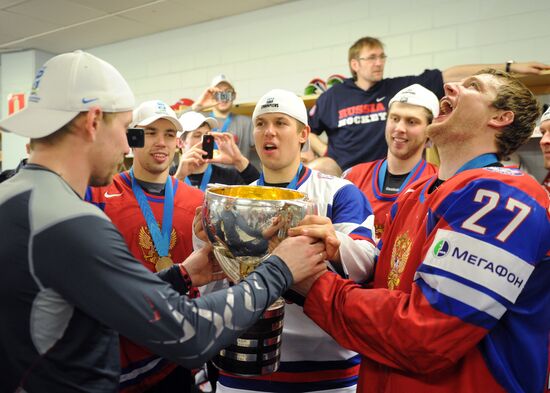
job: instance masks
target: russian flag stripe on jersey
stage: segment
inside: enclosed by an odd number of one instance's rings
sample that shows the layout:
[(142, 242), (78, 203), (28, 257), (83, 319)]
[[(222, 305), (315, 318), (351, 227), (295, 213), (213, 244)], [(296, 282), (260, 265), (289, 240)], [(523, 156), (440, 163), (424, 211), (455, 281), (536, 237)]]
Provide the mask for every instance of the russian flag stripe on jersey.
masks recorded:
[[(422, 264), (418, 269), (415, 275), (415, 280), (419, 277), (424, 277), (423, 274), (429, 274), (433, 275), (437, 277), (445, 277), (450, 279), (454, 282), (462, 283), (463, 285), (476, 290), (482, 293), (498, 302), (506, 307), (510, 307), (512, 303), (498, 294), (482, 285), (476, 283), (452, 273), (445, 270), (439, 269), (435, 267)], [(439, 283), (435, 286), (441, 285), (443, 283)]]
[[(424, 273), (420, 273), (419, 275), (426, 285), (448, 297), (470, 306), (488, 314), (498, 320), (506, 311), (506, 307), (491, 297), (478, 290), (446, 277)], [(452, 314), (448, 309), (447, 313)]]

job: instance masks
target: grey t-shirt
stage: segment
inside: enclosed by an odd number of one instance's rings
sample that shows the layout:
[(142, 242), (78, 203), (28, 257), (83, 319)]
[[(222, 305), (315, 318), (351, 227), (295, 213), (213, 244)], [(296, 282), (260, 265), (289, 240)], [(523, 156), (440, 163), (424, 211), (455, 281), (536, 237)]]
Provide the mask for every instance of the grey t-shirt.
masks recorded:
[(0, 186), (0, 259), (5, 266), (0, 279), (0, 312), (2, 318), (0, 332), (0, 392), (117, 392), (120, 374), (118, 333), (187, 368), (199, 366), (230, 344), (261, 315), (264, 310), (289, 288), (293, 277), (281, 259), (272, 256), (240, 283), (227, 290), (195, 299), (180, 295), (158, 276), (150, 272), (130, 254), (123, 238), (105, 214), (95, 206), (84, 201), (56, 174), (41, 166), (30, 164)]

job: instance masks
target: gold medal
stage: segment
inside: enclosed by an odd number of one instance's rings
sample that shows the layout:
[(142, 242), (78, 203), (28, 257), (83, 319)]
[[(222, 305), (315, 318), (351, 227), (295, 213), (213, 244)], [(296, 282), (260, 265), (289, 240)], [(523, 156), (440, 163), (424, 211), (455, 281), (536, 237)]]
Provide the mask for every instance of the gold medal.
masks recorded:
[(160, 257), (158, 261), (156, 262), (155, 267), (156, 271), (158, 272), (165, 269), (169, 268), (174, 265), (174, 263), (171, 258), (167, 256), (162, 256), (164, 257)]

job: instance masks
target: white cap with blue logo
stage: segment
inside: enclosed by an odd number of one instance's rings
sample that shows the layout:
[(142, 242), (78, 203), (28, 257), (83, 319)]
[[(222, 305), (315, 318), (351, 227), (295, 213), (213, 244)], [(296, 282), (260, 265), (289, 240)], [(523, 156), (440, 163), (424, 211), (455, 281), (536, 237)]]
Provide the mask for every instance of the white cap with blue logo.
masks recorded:
[(68, 123), (81, 112), (87, 111), (93, 107), (99, 107), (105, 112), (123, 112), (132, 110), (135, 104), (134, 94), (121, 74), (110, 64), (88, 53), (78, 50), (73, 52), (59, 55), (50, 59), (38, 70), (25, 108), (0, 122), (0, 129), (30, 138), (40, 138), (50, 135)]
[(146, 101), (139, 105), (133, 112), (133, 117), (131, 125), (133, 127), (145, 127), (160, 119), (165, 119), (169, 121), (173, 124), (176, 131), (182, 131), (182, 126), (173, 109), (168, 105), (162, 101), (158, 100), (152, 100), (150, 101)]

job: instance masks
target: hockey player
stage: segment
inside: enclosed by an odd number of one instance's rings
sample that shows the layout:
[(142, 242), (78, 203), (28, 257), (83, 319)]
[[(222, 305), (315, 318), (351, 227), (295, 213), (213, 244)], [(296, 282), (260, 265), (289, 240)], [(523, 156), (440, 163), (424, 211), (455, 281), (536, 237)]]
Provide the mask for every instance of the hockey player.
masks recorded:
[(388, 147), (387, 158), (356, 165), (345, 172), (343, 177), (351, 181), (363, 191), (373, 208), (375, 219), (374, 223), (376, 239), (380, 239), (385, 221), (391, 206), (403, 190), (407, 189), (409, 185), (423, 176), (433, 175), (438, 170), (434, 165), (426, 162), (423, 158), (423, 154), (427, 139), (425, 129), (439, 113), (439, 103), (436, 95), (417, 83), (400, 90), (389, 102), (389, 109), (385, 132)]
[[(540, 146), (543, 156), (545, 169), (550, 170), (550, 108), (548, 108), (542, 116), (539, 128), (542, 134), (540, 141)], [(543, 185), (547, 190), (550, 194), (550, 171), (543, 181)]]
[(417, 182), (398, 198), (391, 211), (391, 219), (383, 234), (381, 251), (376, 269), (374, 289), (366, 289), (332, 274), (325, 274), (298, 289), (303, 294), (308, 292), (304, 312), (344, 346), (359, 351), (363, 355), (358, 392), (470, 392), (482, 390), (489, 392), (542, 392), (547, 384), (550, 313), (550, 225), (548, 216), (549, 198), (540, 185), (530, 176), (517, 169), (503, 168), (498, 162), (499, 158), (513, 152), (530, 137), (540, 110), (535, 97), (525, 86), (507, 73), (488, 69), (457, 83), (445, 84), (445, 95), (440, 102), (440, 116), (427, 128), (428, 136), (438, 148), (441, 160), (439, 174)]
[[(86, 195), (87, 200), (99, 206), (106, 214), (121, 233), (133, 256), (152, 272), (160, 271), (186, 258), (193, 252), (192, 237), (192, 223), (196, 208), (202, 205), (203, 193), (170, 176), (168, 172), (177, 148), (177, 132), (181, 131), (182, 127), (174, 111), (165, 103), (159, 100), (152, 100), (141, 103), (133, 112), (132, 127), (144, 128), (144, 146), (133, 149), (133, 164), (131, 170), (114, 175), (113, 183), (105, 187), (90, 187)], [(153, 387), (158, 390), (162, 388), (175, 390), (185, 385), (189, 390), (193, 380), (190, 371), (156, 355), (125, 337), (120, 336), (121, 364), (120, 392), (143, 392)], [(155, 230), (162, 230), (170, 235), (159, 239), (154, 236)]]
[(197, 299), (191, 299), (178, 293), (209, 282), (217, 275), (208, 261), (209, 247), (154, 275), (131, 255), (121, 235), (103, 212), (83, 199), (87, 185), (102, 186), (109, 184), (129, 149), (126, 132), (131, 121), (134, 96), (126, 81), (113, 66), (88, 53), (77, 51), (52, 57), (37, 73), (27, 107), (0, 122), (2, 130), (30, 138), (32, 147), (28, 163), (20, 172), (0, 185), (0, 260), (10, 265), (0, 277), (2, 323), (0, 327), (0, 392), (113, 392), (118, 389), (120, 369), (118, 333), (185, 367), (196, 367), (233, 341), (259, 318), (265, 309), (297, 280), (325, 269), (323, 244), (311, 238), (285, 239), (274, 251), (273, 255), (242, 282), (230, 289)]
[[(255, 184), (296, 189), (305, 193), (318, 203), (318, 216), (307, 216), (300, 227), (310, 235), (324, 240), (327, 248), (328, 260), (333, 269), (357, 282), (363, 282), (371, 277), (376, 250), (372, 240), (372, 213), (369, 203), (359, 189), (347, 180), (330, 176), (303, 166), (300, 160), (301, 147), (307, 140), (310, 129), (308, 125), (306, 108), (301, 98), (289, 91), (274, 89), (265, 94), (257, 103), (253, 115), (255, 145), (262, 163), (262, 174)], [(281, 350), (281, 365), (277, 372), (261, 377), (242, 378), (221, 373), (218, 383), (218, 392), (252, 391), (263, 392), (300, 392), (304, 391), (343, 392), (355, 392), (357, 379), (359, 357), (356, 353), (342, 347), (304, 315), (300, 299), (288, 295), (294, 301), (286, 305)]]

